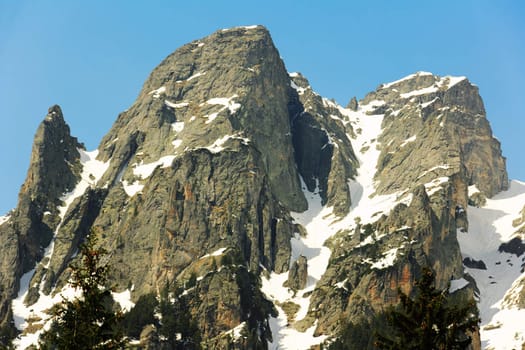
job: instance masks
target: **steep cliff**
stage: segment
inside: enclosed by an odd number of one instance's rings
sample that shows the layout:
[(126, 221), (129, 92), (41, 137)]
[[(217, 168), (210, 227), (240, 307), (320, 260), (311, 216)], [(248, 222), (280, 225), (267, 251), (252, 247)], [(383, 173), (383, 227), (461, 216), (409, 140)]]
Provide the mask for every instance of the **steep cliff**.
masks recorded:
[(27, 177), (20, 191), (17, 208), (13, 210), (8, 219), (0, 227), (0, 240), (3, 244), (1, 257), (2, 261), (0, 268), (0, 328), (5, 329), (12, 327), (9, 318), (11, 314), (10, 302), (19, 286), (19, 280), (22, 274), (32, 269), (44, 256), (46, 247), (50, 244), (53, 234), (59, 223), (64, 198), (63, 194), (68, 192), (75, 187), (80, 175), (80, 161), (81, 155), (79, 151), (83, 146), (78, 143), (77, 139), (71, 136), (69, 127), (65, 122), (60, 107), (55, 105), (49, 108), (48, 113), (36, 132)]

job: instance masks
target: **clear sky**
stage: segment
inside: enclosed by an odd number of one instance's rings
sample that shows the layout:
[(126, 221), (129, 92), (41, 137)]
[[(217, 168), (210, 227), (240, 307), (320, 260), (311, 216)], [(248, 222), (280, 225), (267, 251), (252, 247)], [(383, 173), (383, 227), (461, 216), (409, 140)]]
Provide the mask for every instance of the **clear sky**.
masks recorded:
[(479, 86), (494, 133), (501, 142), (511, 178), (525, 180), (524, 143), (525, 133), (524, 92), (525, 72), (525, 1), (442, 0), (438, 1), (307, 1), (251, 1), (163, 1), (101, 0), (81, 1), (59, 0), (54, 1), (0, 0), (0, 215), (15, 207), (19, 189), (25, 178), (34, 134), (50, 105), (60, 104), (74, 135), (92, 151), (120, 113), (132, 104), (150, 71), (167, 55), (185, 43), (205, 36), (219, 29), (241, 25), (263, 24), (269, 29), (288, 70), (304, 73), (316, 91), (345, 105), (352, 96), (362, 97), (381, 83), (395, 80), (417, 71), (429, 71), (439, 75), (463, 75)]

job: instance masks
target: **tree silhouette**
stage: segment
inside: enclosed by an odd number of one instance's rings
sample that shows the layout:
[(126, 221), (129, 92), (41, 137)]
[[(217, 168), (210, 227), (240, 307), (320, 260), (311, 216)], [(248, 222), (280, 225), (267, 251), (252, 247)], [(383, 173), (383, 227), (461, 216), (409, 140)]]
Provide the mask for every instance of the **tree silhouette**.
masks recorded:
[(423, 268), (421, 277), (416, 281), (415, 295), (413, 299), (399, 290), (400, 301), (397, 305), (391, 306), (384, 311), (377, 313), (370, 321), (364, 318), (348, 320), (338, 333), (337, 339), (328, 346), (330, 350), (375, 350), (379, 349), (400, 350), (462, 350), (467, 348), (471, 342), (470, 334), (478, 329), (479, 320), (477, 308), (474, 302), (464, 302), (455, 297), (449, 295), (448, 288), (444, 290), (435, 289), (435, 277), (433, 271), (428, 268)]
[(82, 291), (82, 296), (69, 301), (64, 298), (60, 304), (55, 305), (52, 311), (52, 323), (50, 328), (40, 336), (40, 349), (76, 349), (80, 350), (89, 349), (118, 349), (123, 348), (125, 344), (120, 327), (120, 314), (113, 311), (112, 306), (113, 302), (110, 291), (106, 286), (108, 270), (108, 265), (101, 264), (101, 259), (107, 252), (102, 248), (96, 248), (98, 238), (93, 230), (81, 247), (81, 258), (79, 262), (71, 264), (71, 286)]
[(414, 300), (400, 291), (400, 303), (389, 308), (386, 314), (387, 321), (390, 326), (386, 332), (378, 332), (375, 344), (379, 349), (402, 350), (430, 349), (443, 350), (455, 350), (466, 349), (471, 342), (471, 338), (468, 334), (477, 330), (479, 322), (478, 312), (474, 302), (459, 304), (453, 304), (449, 297), (448, 288), (442, 291), (435, 288), (434, 283), (434, 272), (428, 268), (423, 268), (421, 277), (416, 283), (416, 294)]

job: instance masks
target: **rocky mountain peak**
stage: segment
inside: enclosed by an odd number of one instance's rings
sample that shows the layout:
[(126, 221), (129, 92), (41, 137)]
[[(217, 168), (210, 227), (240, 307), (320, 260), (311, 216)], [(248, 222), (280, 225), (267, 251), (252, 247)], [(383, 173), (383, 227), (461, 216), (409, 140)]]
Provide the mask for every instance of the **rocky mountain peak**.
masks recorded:
[[(409, 183), (426, 183), (429, 174), (438, 174), (442, 176), (449, 176), (455, 173), (463, 173), (468, 185), (475, 185), (487, 195), (491, 196), (508, 187), (508, 180), (506, 169), (499, 142), (492, 135), (492, 131), (486, 118), (484, 106), (477, 87), (469, 82), (466, 77), (441, 77), (425, 72), (419, 72), (390, 83), (380, 85), (377, 90), (367, 95), (361, 103), (370, 105), (371, 114), (380, 113), (384, 114), (382, 154), (376, 177), (383, 179), (378, 189), (389, 191), (404, 188), (408, 183), (394, 185), (400, 173), (409, 170), (402, 165), (410, 166)], [(395, 169), (400, 172), (395, 175), (387, 169)], [(437, 150), (438, 158), (433, 158), (434, 151), (427, 150)]]
[(218, 31), (211, 35), (183, 46), (167, 57), (149, 76), (137, 100), (128, 111), (122, 113), (112, 129), (101, 143), (101, 156), (105, 161), (111, 158), (122, 160), (112, 163), (112, 169), (107, 173), (113, 182), (119, 172), (127, 182), (135, 181), (127, 171), (120, 172), (128, 164), (152, 163), (163, 157), (174, 157), (188, 150), (206, 149), (213, 153), (223, 149), (234, 149), (250, 144), (260, 151), (269, 180), (276, 194), (283, 203), (301, 209), (305, 206), (293, 160), (289, 158), (293, 155), (290, 131), (288, 106), (289, 78), (285, 68), (267, 30), (261, 26), (252, 26)]
[(71, 136), (69, 127), (65, 121), (61, 109), (57, 104), (48, 108), (48, 113), (38, 128), (35, 135), (28, 174), (22, 189), (22, 193), (30, 193), (34, 195), (38, 195), (44, 198), (52, 198), (56, 201), (64, 192), (73, 188), (77, 181), (77, 177), (80, 170), (80, 166), (79, 162), (80, 156), (78, 149), (83, 147), (75, 137)]
[(46, 119), (52, 119), (55, 117), (63, 119), (63, 116), (62, 111), (59, 105), (53, 105), (48, 108), (48, 114), (46, 117)]
[[(70, 292), (68, 264), (77, 259), (78, 246), (92, 229), (100, 233), (100, 243), (109, 253), (110, 279), (116, 301), (131, 305), (143, 296), (158, 297), (161, 291), (180, 292), (187, 302), (187, 311), (209, 349), (230, 347), (232, 340), (240, 349), (261, 343), (263, 348), (309, 347), (332, 339), (342, 326), (341, 321), (371, 319), (376, 312), (397, 301), (399, 288), (409, 295), (423, 267), (433, 267), (439, 289), (454, 285), (452, 300), (474, 301), (475, 281), (466, 274), (458, 239), (469, 233), (470, 203), (495, 203), (487, 199), (509, 185), (499, 142), (493, 137), (477, 87), (463, 77), (442, 77), (422, 71), (379, 87), (360, 101), (353, 97), (346, 109), (316, 93), (307, 78), (299, 73), (288, 73), (267, 29), (259, 25), (221, 30), (179, 48), (163, 60), (147, 78), (135, 102), (119, 116), (96, 150), (88, 153), (71, 134), (58, 105), (52, 106), (37, 131), (27, 178), (20, 192), (18, 205), (8, 218), (0, 218), (0, 241), (4, 244), (0, 260), (0, 344), (12, 329), (26, 330), (16, 344), (38, 335), (29, 330), (45, 328), (49, 298), (59, 299), (59, 292)], [(141, 347), (164, 342), (154, 325), (142, 327)], [(503, 252), (524, 250), (521, 240), (516, 238)], [(516, 232), (523, 232), (523, 211), (513, 222)], [(487, 260), (478, 266), (493, 267)]]
[(61, 109), (57, 104), (49, 108), (48, 113), (39, 126), (35, 135), (30, 161), (29, 169), (24, 183), (19, 194), (18, 204), (13, 216), (20, 219), (17, 229), (21, 238), (22, 248), (26, 250), (23, 255), (25, 260), (24, 265), (24, 270), (31, 268), (38, 259), (42, 257), (44, 247), (48, 245), (59, 220), (59, 212), (58, 207), (62, 205), (62, 198), (63, 194), (72, 190), (78, 182), (81, 169), (79, 149), (84, 147), (71, 135), (69, 126), (65, 122)]
[(455, 106), (459, 108), (467, 108), (471, 113), (485, 115), (485, 110), (477, 86), (470, 83), (466, 77), (461, 76), (457, 77), (451, 76), (447, 76), (443, 77), (426, 72), (418, 72), (393, 82), (380, 85), (375, 92), (370, 93), (364, 98), (363, 103), (366, 104), (374, 100), (397, 104), (416, 103), (427, 103), (427, 106), (434, 103), (438, 100), (448, 106)]
[[(184, 97), (189, 91), (192, 98), (203, 100), (215, 97), (210, 94), (217, 88), (221, 88), (221, 92), (228, 94), (238, 93), (239, 88), (249, 88), (244, 80), (254, 76), (260, 68), (261, 63), (266, 59), (276, 60), (278, 54), (268, 31), (262, 26), (251, 26), (220, 30), (204, 38), (194, 41), (179, 48), (160, 63), (153, 71), (144, 84), (140, 96), (155, 95), (162, 94), (168, 98), (175, 99)], [(228, 72), (240, 70), (247, 70), (240, 81), (231, 81), (227, 78)], [(198, 95), (192, 88), (195, 84), (206, 85), (209, 91), (200, 91)], [(227, 75), (215, 83), (213, 78), (220, 78), (220, 73)]]

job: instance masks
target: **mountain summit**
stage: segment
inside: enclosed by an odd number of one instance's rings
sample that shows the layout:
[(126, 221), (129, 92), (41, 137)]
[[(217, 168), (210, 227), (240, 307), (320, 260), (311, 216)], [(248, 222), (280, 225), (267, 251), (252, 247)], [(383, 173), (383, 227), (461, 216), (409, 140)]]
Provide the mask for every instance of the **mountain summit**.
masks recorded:
[[(17, 208), (0, 220), (0, 239), (3, 244), (0, 260), (0, 344), (5, 344), (21, 330), (14, 342), (19, 349), (36, 343), (41, 330), (48, 328), (49, 308), (64, 296), (72, 295), (69, 264), (78, 259), (79, 246), (90, 232), (99, 232), (99, 244), (108, 252), (109, 276), (115, 301), (124, 312), (143, 305), (146, 297), (159, 298), (167, 293), (173, 300), (184, 297), (186, 312), (206, 349), (236, 348), (306, 349), (333, 341), (347, 323), (372, 319), (377, 313), (398, 301), (400, 290), (409, 295), (424, 268), (429, 267), (435, 272), (437, 288), (451, 292), (451, 302), (478, 301), (482, 318), (481, 330), (472, 334), (473, 348), (522, 346), (525, 328), (511, 323), (505, 315), (522, 315), (521, 261), (525, 203), (525, 186), (518, 182), (509, 183), (499, 142), (493, 137), (478, 88), (463, 77), (440, 77), (423, 71), (381, 86), (361, 100), (353, 99), (346, 109), (316, 93), (301, 73), (288, 73), (265, 27), (251, 26), (221, 30), (181, 47), (161, 62), (147, 79), (134, 104), (121, 113), (96, 150), (89, 153), (70, 133), (59, 106), (52, 106), (36, 134), (27, 178), (20, 192)], [(169, 348), (157, 326), (138, 322), (142, 336), (134, 336), (136, 346), (149, 349)], [(497, 278), (497, 299), (490, 297), (492, 279)], [(505, 331), (517, 335), (497, 345)], [(153, 308), (142, 313), (159, 314)]]

